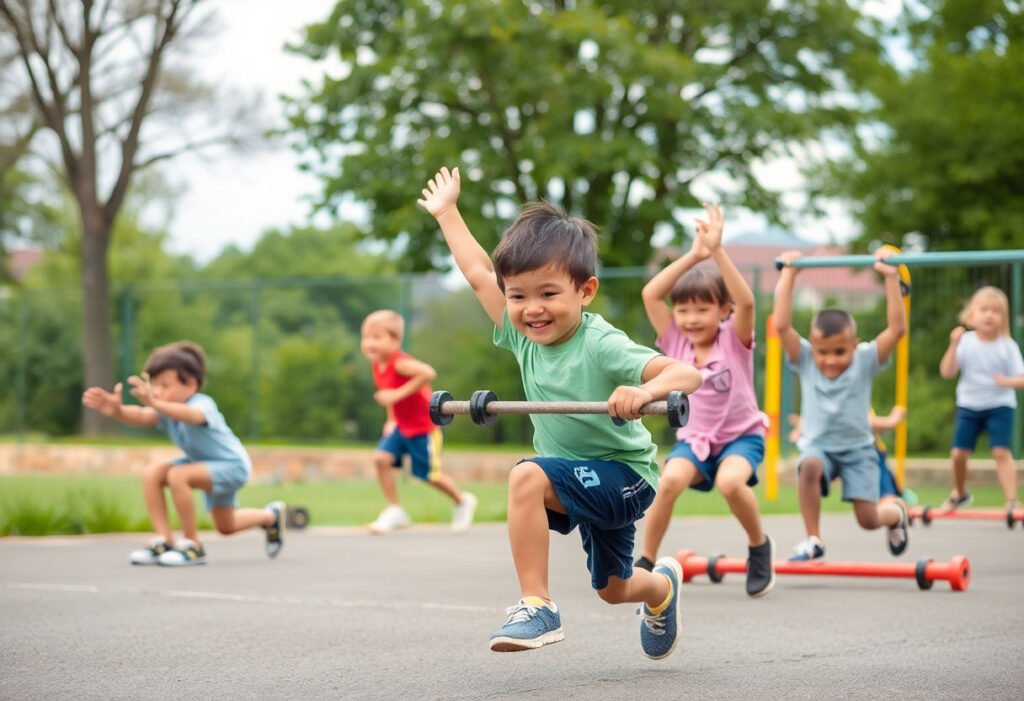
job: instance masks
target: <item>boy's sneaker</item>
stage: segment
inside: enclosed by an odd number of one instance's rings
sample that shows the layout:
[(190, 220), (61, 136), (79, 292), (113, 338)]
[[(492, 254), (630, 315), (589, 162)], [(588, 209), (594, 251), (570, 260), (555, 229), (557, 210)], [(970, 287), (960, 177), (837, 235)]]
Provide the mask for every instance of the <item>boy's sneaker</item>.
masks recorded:
[(370, 531), (375, 534), (382, 534), (411, 525), (411, 519), (402, 507), (398, 505), (388, 505), (379, 515), (376, 520), (369, 525)]
[(758, 546), (748, 548), (746, 588), (748, 596), (755, 598), (766, 595), (773, 587), (775, 583), (774, 558), (774, 542), (771, 537), (766, 535), (764, 543)]
[(1020, 515), (1024, 507), (1019, 500), (1011, 500), (1006, 502), (1005, 509), (1006, 517), (1008, 526), (1012, 528), (1015, 521), (1021, 519)]
[(792, 562), (798, 562), (818, 560), (824, 557), (825, 551), (824, 545), (820, 539), (811, 535), (808, 539), (797, 544), (794, 548), (793, 554), (788, 560)]
[(461, 502), (454, 507), (451, 524), (451, 529), (456, 532), (464, 532), (468, 530), (473, 522), (474, 517), (478, 502), (477, 498), (474, 495), (467, 492), (461, 492)]
[(642, 556), (636, 560), (634, 564), (634, 568), (644, 569), (649, 572), (653, 571), (655, 562), (653, 562), (645, 556)]
[(645, 603), (641, 608), (642, 620), (640, 631), (641, 645), (644, 653), (651, 659), (663, 659), (672, 653), (676, 644), (681, 626), (680, 587), (682, 580), (682, 569), (678, 561), (673, 557), (666, 556), (658, 560), (652, 572), (668, 577), (672, 589), (668, 603), (663, 610), (655, 615)]
[(135, 550), (130, 553), (130, 560), (133, 565), (154, 565), (158, 564), (159, 557), (164, 553), (173, 549), (161, 538), (158, 537), (151, 540), (150, 544), (146, 548)]
[(278, 500), (266, 505), (265, 509), (274, 514), (275, 520), (272, 526), (265, 527), (266, 541), (265, 550), (267, 555), (272, 558), (277, 556), (283, 546), (283, 536), (286, 525), (286, 504), (282, 501)]
[(205, 552), (202, 546), (189, 539), (183, 539), (176, 544), (175, 548), (160, 555), (157, 563), (162, 566), (169, 566), (176, 567), (181, 566), (206, 565)]
[(900, 502), (896, 501), (895, 504), (900, 510), (900, 520), (896, 525), (889, 527), (888, 532), (887, 544), (890, 552), (893, 556), (900, 556), (906, 549), (909, 541), (908, 518), (908, 513), (906, 507)]
[(546, 644), (558, 642), (565, 638), (560, 623), (560, 616), (556, 605), (552, 602), (548, 604), (538, 597), (527, 597), (522, 599), (514, 606), (507, 609), (508, 617), (506, 621), (490, 638), (490, 650), (498, 652), (512, 652), (538, 648)]
[(966, 507), (972, 504), (973, 498), (969, 491), (961, 495), (954, 490), (947, 499), (940, 507), (940, 511), (945, 512), (952, 512), (962, 507)]

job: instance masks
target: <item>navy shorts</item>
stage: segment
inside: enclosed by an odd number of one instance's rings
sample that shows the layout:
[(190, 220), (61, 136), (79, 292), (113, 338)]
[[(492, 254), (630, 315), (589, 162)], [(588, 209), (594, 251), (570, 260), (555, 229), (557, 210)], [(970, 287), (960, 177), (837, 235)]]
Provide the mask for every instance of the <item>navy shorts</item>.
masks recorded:
[(757, 468), (763, 460), (765, 443), (763, 437), (759, 435), (743, 435), (726, 444), (717, 454), (712, 453), (707, 460), (699, 460), (694, 453), (688, 442), (684, 440), (678, 441), (669, 454), (667, 460), (678, 458), (686, 459), (694, 465), (703, 477), (703, 481), (691, 486), (694, 490), (709, 492), (713, 488), (720, 464), (726, 458), (732, 455), (736, 455), (745, 459), (751, 465), (751, 474), (747, 481), (747, 485), (753, 487), (758, 483)]
[(998, 407), (978, 411), (956, 406), (952, 448), (974, 452), (979, 435), (983, 432), (988, 434), (990, 448), (1010, 448), (1012, 441), (1012, 429), (1014, 413), (1014, 407)]
[(886, 452), (877, 448), (877, 445), (875, 449), (878, 456), (878, 460), (880, 472), (880, 497), (893, 496), (902, 497), (902, 493), (898, 488), (893, 474), (887, 464), (887, 456)]
[(821, 496), (828, 496), (831, 482), (837, 478), (841, 478), (843, 483), (842, 494), (842, 501), (860, 500), (877, 503), (880, 497), (880, 469), (877, 451), (873, 444), (862, 447), (839, 451), (827, 451), (811, 446), (803, 450), (798, 461), (798, 474), (806, 460), (813, 458), (821, 461), (824, 469), (821, 481)]
[(378, 450), (391, 454), (393, 459), (392, 466), (401, 469), (404, 456), (408, 454), (411, 460), (411, 471), (414, 476), (425, 481), (434, 481), (440, 476), (441, 470), (440, 458), (442, 450), (443, 438), (441, 429), (435, 429), (429, 433), (411, 437), (404, 437), (396, 427), (391, 433), (381, 438), (378, 444)]
[(607, 587), (609, 577), (630, 578), (633, 572), (632, 561), (636, 528), (635, 524), (654, 500), (655, 491), (644, 479), (625, 464), (612, 461), (534, 457), (519, 461), (536, 463), (544, 471), (567, 513), (563, 514), (547, 510), (549, 529), (568, 535), (578, 525), (593, 587), (596, 591)]

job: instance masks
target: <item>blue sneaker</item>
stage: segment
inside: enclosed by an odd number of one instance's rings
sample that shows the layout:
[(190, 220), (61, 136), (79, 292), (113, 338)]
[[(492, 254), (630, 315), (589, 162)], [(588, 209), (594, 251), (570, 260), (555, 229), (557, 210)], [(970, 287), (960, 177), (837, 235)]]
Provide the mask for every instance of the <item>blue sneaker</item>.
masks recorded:
[(795, 546), (793, 554), (788, 560), (792, 562), (800, 562), (818, 560), (824, 557), (825, 551), (824, 545), (820, 539), (811, 535), (808, 539), (799, 543)]
[(680, 587), (683, 575), (681, 566), (675, 558), (666, 556), (658, 560), (652, 572), (669, 578), (672, 589), (671, 598), (667, 607), (658, 614), (653, 614), (645, 603), (641, 609), (643, 619), (641, 624), (640, 635), (643, 652), (651, 659), (662, 659), (670, 655), (674, 650), (681, 626)]
[(560, 622), (560, 615), (554, 603), (550, 603), (551, 609), (539, 597), (528, 597), (521, 600), (514, 606), (507, 609), (508, 617), (505, 623), (490, 637), (490, 650), (498, 652), (512, 652), (538, 648), (544, 645), (562, 641), (564, 637)]

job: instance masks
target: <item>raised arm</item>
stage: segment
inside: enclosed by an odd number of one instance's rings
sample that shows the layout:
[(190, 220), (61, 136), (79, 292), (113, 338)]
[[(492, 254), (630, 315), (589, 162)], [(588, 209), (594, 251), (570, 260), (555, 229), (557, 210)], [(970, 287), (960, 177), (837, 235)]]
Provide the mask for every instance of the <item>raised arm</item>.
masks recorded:
[(727, 289), (734, 303), (732, 326), (738, 338), (745, 346), (749, 346), (753, 338), (755, 318), (755, 309), (753, 293), (740, 272), (722, 247), (722, 237), (724, 226), (724, 216), (719, 206), (705, 203), (704, 207), (708, 217), (707, 221), (697, 219), (697, 234), (717, 265)]
[(958, 374), (959, 370), (958, 364), (956, 358), (956, 351), (961, 338), (965, 331), (964, 326), (957, 326), (950, 332), (949, 339), (949, 344), (940, 361), (939, 368), (939, 374), (944, 379), (952, 379)]
[(887, 326), (875, 337), (879, 363), (885, 363), (906, 331), (905, 309), (899, 285), (898, 268), (884, 263), (885, 258), (891, 255), (890, 251), (880, 251), (876, 255), (875, 270), (884, 276), (885, 286), (887, 317)]
[(780, 257), (786, 265), (781, 271), (779, 279), (776, 285), (773, 310), (773, 321), (783, 349), (792, 362), (797, 362), (800, 354), (800, 335), (792, 328), (792, 299), (795, 279), (799, 269), (787, 265), (801, 256), (798, 251), (786, 251)]
[(435, 217), (444, 235), (448, 246), (461, 272), (474, 291), (485, 311), (497, 327), (502, 325), (506, 301), (498, 285), (493, 265), (488, 254), (472, 235), (457, 207), (457, 202), (461, 187), (461, 178), (457, 167), (450, 171), (443, 166), (433, 179), (428, 180), (427, 187), (422, 190), (423, 197), (416, 202)]
[(133, 375), (128, 378), (128, 382), (132, 387), (130, 393), (140, 401), (147, 408), (174, 421), (197, 425), (202, 425), (206, 423), (206, 418), (201, 410), (182, 402), (175, 402), (159, 399), (152, 395), (152, 388), (147, 377), (144, 372), (142, 377)]
[(673, 322), (672, 310), (665, 301), (675, 284), (688, 270), (710, 256), (699, 235), (695, 236), (692, 247), (688, 252), (671, 263), (651, 278), (642, 290), (642, 301), (648, 318), (658, 338), (662, 336)]

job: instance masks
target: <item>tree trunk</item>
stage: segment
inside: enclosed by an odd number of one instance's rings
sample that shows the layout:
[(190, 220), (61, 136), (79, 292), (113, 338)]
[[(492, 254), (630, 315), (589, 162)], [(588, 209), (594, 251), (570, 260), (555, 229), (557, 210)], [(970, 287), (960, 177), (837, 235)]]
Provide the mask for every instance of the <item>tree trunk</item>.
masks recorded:
[[(83, 207), (82, 216), (83, 230), (81, 264), (84, 355), (84, 387), (99, 386), (109, 390), (114, 386), (113, 352), (109, 303), (108, 251), (111, 226), (98, 211), (89, 212)], [(83, 409), (82, 429), (85, 435), (95, 435), (112, 432), (114, 424), (95, 411)]]

